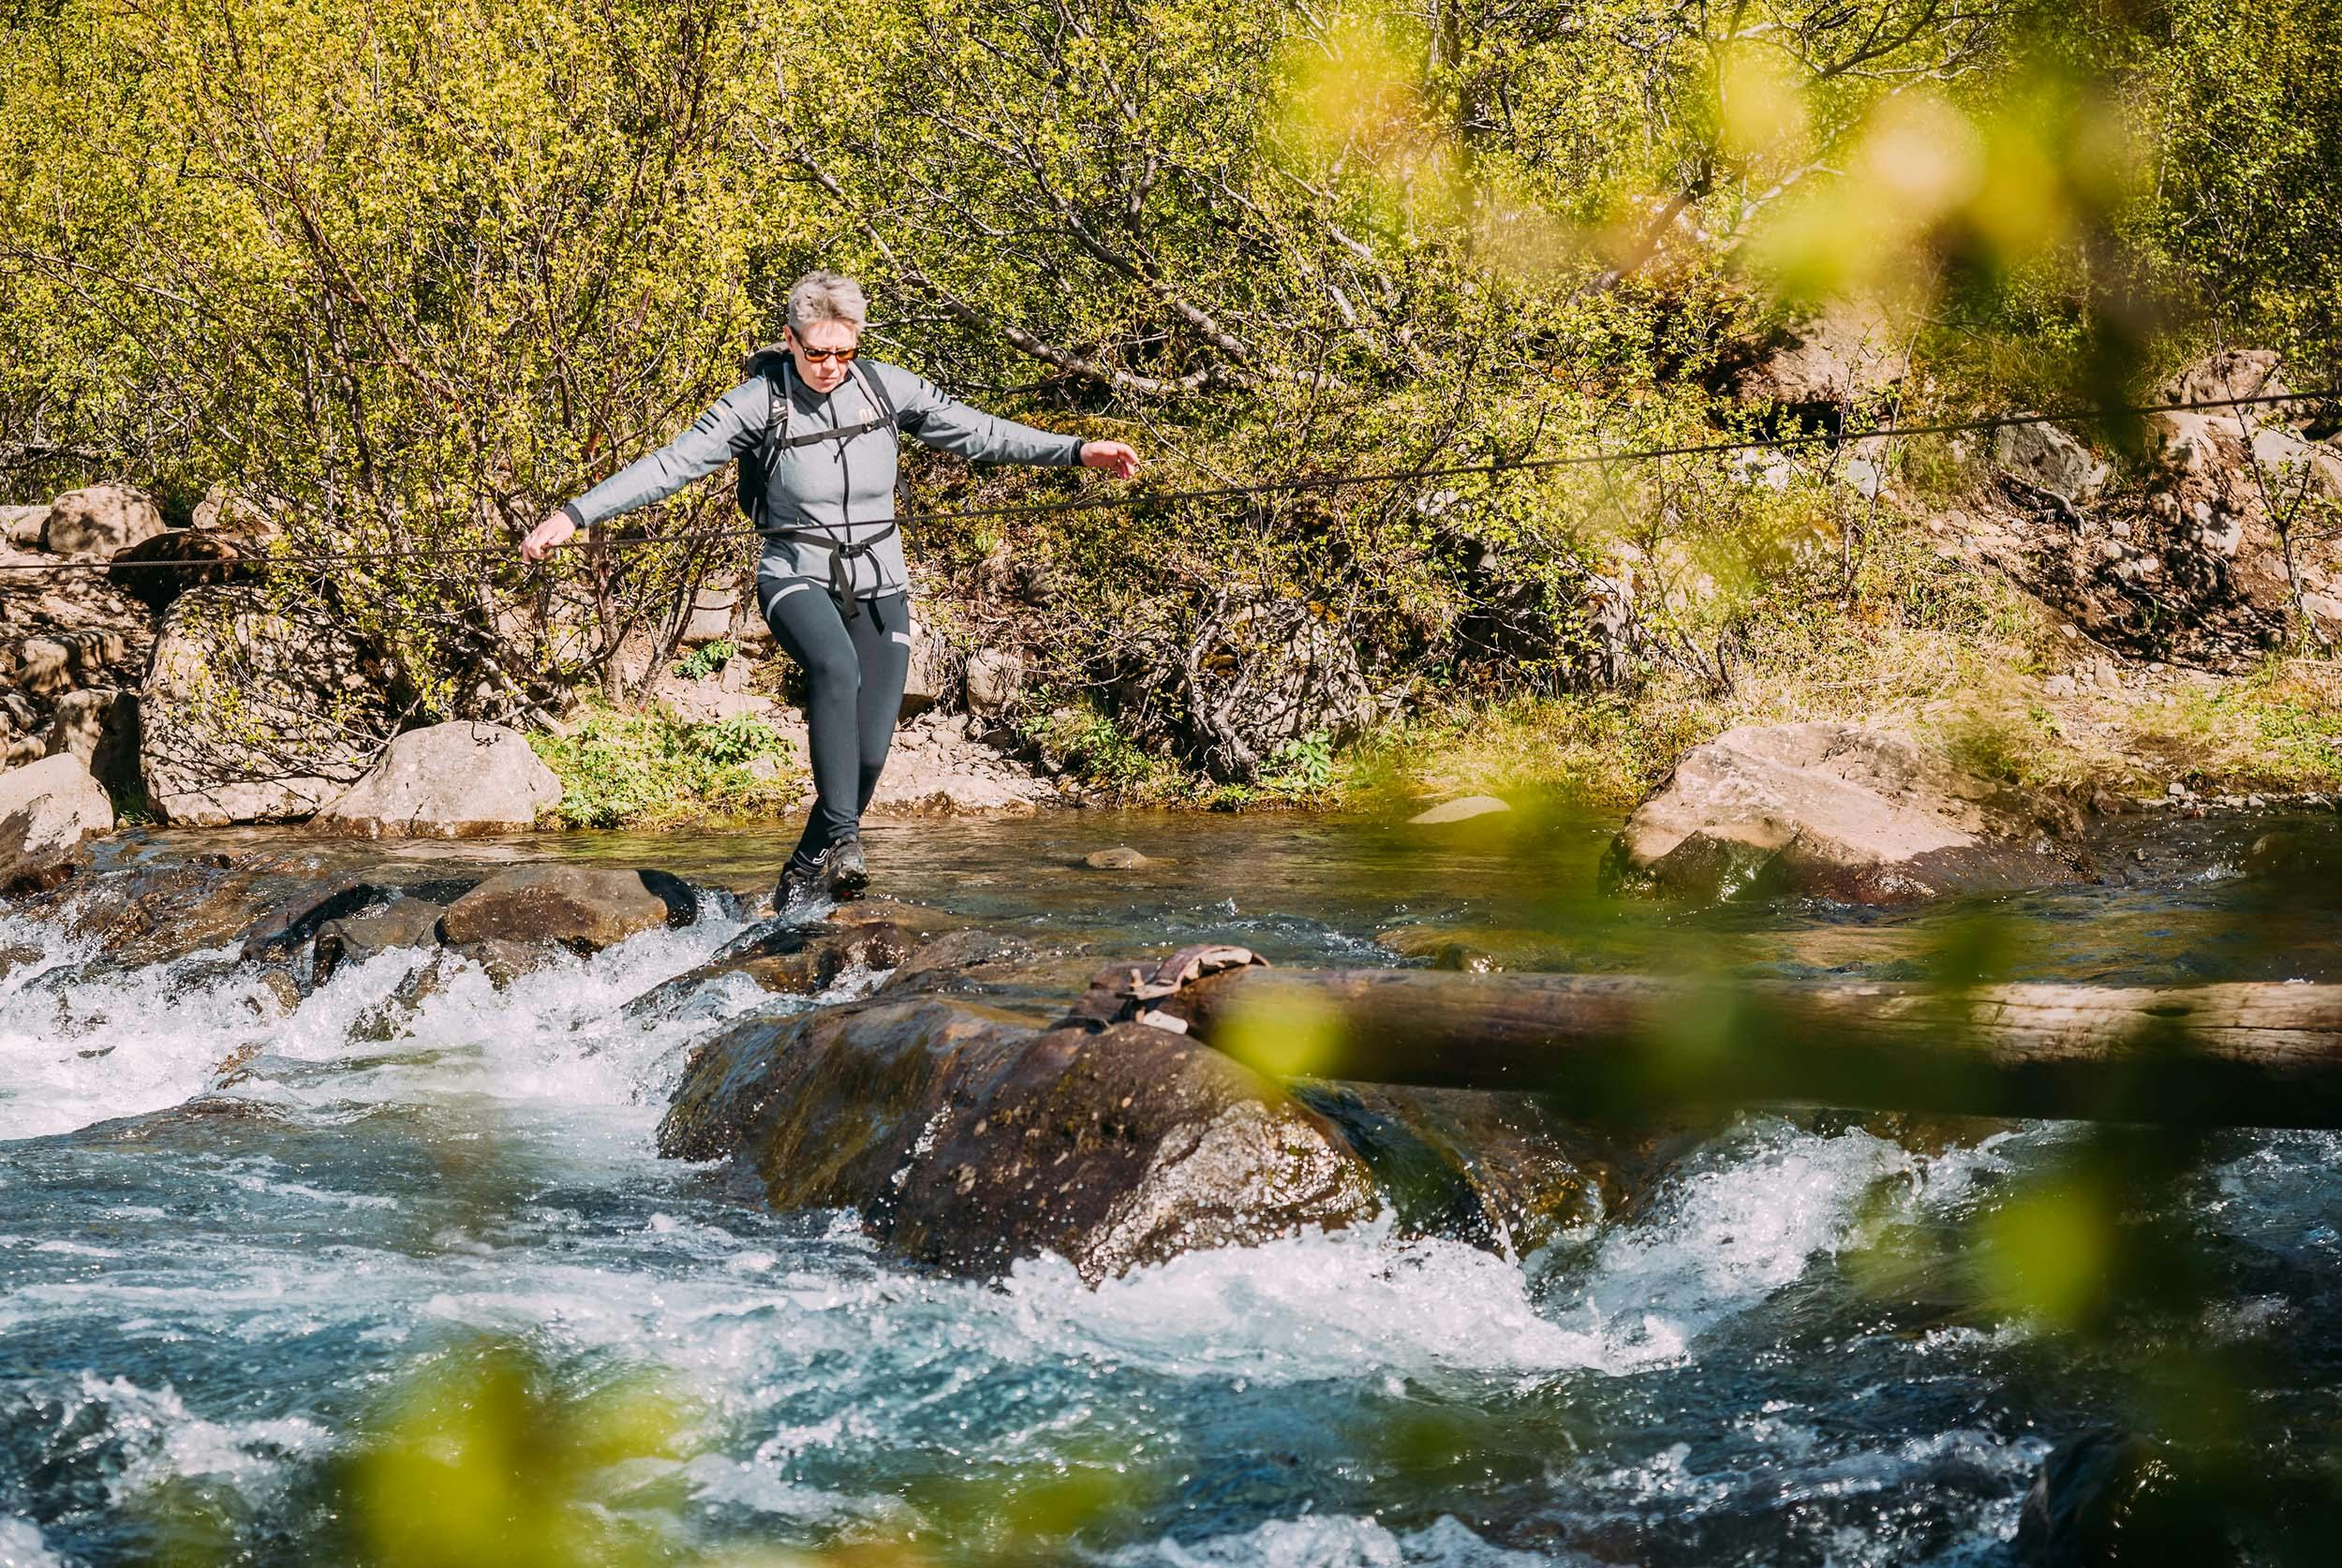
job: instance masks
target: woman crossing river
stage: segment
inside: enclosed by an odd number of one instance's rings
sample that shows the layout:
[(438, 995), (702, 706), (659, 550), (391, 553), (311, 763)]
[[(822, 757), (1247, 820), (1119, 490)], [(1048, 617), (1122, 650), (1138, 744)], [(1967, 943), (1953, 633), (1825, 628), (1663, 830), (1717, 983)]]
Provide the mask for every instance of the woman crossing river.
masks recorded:
[(533, 563), (586, 527), (657, 500), (737, 459), (741, 502), (765, 538), (756, 577), (758, 603), (776, 638), (807, 674), (806, 717), (815, 794), (810, 819), (775, 889), (775, 908), (784, 913), (859, 893), (867, 881), (859, 821), (882, 775), (907, 678), (911, 639), (906, 568), (897, 526), (898, 430), (936, 448), (985, 462), (1097, 467), (1128, 479), (1139, 466), (1135, 451), (1121, 441), (1085, 441), (991, 416), (947, 397), (924, 378), (896, 366), (856, 359), (867, 304), (860, 285), (833, 272), (812, 272), (790, 289), (783, 343), (750, 359), (749, 378), (727, 392), (670, 444), (634, 462), (549, 515), (521, 541), (521, 555)]

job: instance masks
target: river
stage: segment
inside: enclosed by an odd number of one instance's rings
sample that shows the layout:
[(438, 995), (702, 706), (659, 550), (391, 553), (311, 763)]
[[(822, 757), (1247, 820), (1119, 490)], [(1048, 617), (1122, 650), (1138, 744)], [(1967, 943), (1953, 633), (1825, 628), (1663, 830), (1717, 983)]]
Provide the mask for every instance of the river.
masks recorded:
[[(656, 1159), (652, 1133), (691, 1045), (749, 1008), (785, 1006), (734, 978), (671, 1013), (629, 1018), (620, 1004), (701, 961), (743, 927), (719, 914), (495, 987), (472, 972), (427, 999), (402, 1038), (373, 1022), (417, 956), (396, 952), (345, 969), (286, 1013), (229, 948), (141, 968), (89, 967), (87, 946), (21, 912), (0, 914), (0, 1565), (114, 1564), (200, 1536), (186, 1561), (326, 1561), (348, 1523), (344, 1462), (418, 1374), (517, 1346), (560, 1398), (588, 1400), (649, 1375), (681, 1413), (660, 1453), (592, 1472), (592, 1501), (658, 1561), (912, 1538), (929, 1562), (989, 1561), (999, 1547), (937, 1487), (1101, 1474), (1115, 1499), (1047, 1558), (1114, 1565), (1990, 1564), (2008, 1562), (2023, 1493), (2053, 1443), (2099, 1426), (2169, 1427), (2192, 1397), (2156, 1368), (2237, 1368), (2229, 1433), (2276, 1470), (2331, 1455), (2341, 1410), (2342, 1146), (2323, 1133), (2226, 1133), (2189, 1146), (2166, 1214), (2203, 1287), (2171, 1312), (2058, 1333), (1978, 1287), (1971, 1238), (2092, 1136), (2059, 1123), (1919, 1129), (1815, 1113), (1731, 1117), (1638, 1200), (1525, 1259), (1370, 1227), (1182, 1258), (1092, 1289), (1047, 1260), (990, 1285), (923, 1274), (872, 1250), (848, 1214), (768, 1215), (708, 1170)], [(1052, 939), (1129, 954), (1223, 938), (1288, 963), (1399, 963), (1377, 935), (1397, 926), (1448, 931), (1519, 968), (1610, 969), (1697, 962), (1751, 973), (1907, 975), (1981, 951), (2010, 977), (2119, 981), (2342, 978), (2332, 908), (2274, 907), (2239, 865), (2253, 827), (2156, 821), (2106, 846), (2104, 883), (1903, 913), (1613, 906), (1588, 896), (1608, 824), (1575, 818), (1446, 839), (1367, 821), (1093, 814), (873, 828), (882, 890)], [(747, 885), (772, 850), (749, 835), (580, 836), (415, 854), (581, 856)], [(111, 847), (91, 885), (178, 857), (303, 842), (286, 835), (156, 835)], [(1076, 870), (1081, 852), (1122, 842), (1164, 860), (1141, 874)]]

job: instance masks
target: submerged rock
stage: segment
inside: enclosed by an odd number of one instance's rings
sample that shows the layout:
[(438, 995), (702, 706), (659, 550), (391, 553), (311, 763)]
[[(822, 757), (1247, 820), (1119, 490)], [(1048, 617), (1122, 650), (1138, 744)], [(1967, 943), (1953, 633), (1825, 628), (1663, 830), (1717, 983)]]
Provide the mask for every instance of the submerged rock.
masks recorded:
[(551, 942), (587, 954), (660, 925), (688, 925), (697, 918), (697, 895), (682, 880), (659, 870), (625, 870), (563, 865), (527, 865), (497, 873), (454, 902), (440, 921), (439, 939), (452, 946), (493, 939), (525, 944)]
[(2212, 1500), (2186, 1483), (2165, 1447), (2135, 1433), (2105, 1429), (2063, 1443), (2045, 1459), (2023, 1504), (2013, 1555), (2022, 1568), (2216, 1568), (2238, 1561)]
[(1509, 804), (1493, 796), (1471, 795), (1439, 803), (1407, 819), (1408, 825), (1418, 826), (1449, 824), (1512, 811)]
[(2086, 880), (2094, 873), (2086, 853), (2052, 840), (2079, 827), (2071, 809), (2018, 789), (1960, 773), (1896, 734), (1825, 722), (1736, 729), (1685, 754), (1668, 781), (1636, 809), (1610, 848), (1601, 874), (1605, 891), (1655, 892), (1682, 897), (1814, 896), (1871, 905), (1906, 904), (1950, 894), (1985, 893)]
[(1112, 848), (1092, 851), (1084, 857), (1083, 865), (1091, 869), (1105, 870), (1134, 870), (1146, 868), (1155, 864), (1151, 859), (1134, 848), (1127, 846), (1117, 846)]
[(1093, 1282), (1194, 1248), (1256, 1244), (1312, 1226), (1338, 1227), (1370, 1216), (1379, 1206), (1369, 1171), (1326, 1118), (1227, 1058), (1175, 1033), (1136, 1025), (1045, 1031), (981, 1005), (936, 997), (881, 998), (790, 1018), (747, 1020), (697, 1054), (660, 1132), (662, 1154), (699, 1161), (733, 1156), (755, 1173), (775, 1208), (854, 1207), (867, 1233), (893, 1252), (956, 1272), (991, 1277), (1020, 1259), (1055, 1253)]
[(64, 752), (0, 774), (0, 892), (50, 886), (70, 875), (84, 838), (111, 831), (115, 823), (111, 803), (80, 759)]
[(382, 905), (325, 923), (318, 929), (313, 945), (313, 979), (321, 985), (344, 964), (363, 962), (387, 951), (429, 946), (437, 941), (437, 927), (448, 907), (421, 898), (400, 895)]
[(465, 838), (526, 831), (562, 796), (561, 783), (517, 732), (494, 724), (452, 721), (395, 736), (379, 761), (349, 791), (320, 810), (313, 824), (325, 831), (360, 837), (410, 836)]

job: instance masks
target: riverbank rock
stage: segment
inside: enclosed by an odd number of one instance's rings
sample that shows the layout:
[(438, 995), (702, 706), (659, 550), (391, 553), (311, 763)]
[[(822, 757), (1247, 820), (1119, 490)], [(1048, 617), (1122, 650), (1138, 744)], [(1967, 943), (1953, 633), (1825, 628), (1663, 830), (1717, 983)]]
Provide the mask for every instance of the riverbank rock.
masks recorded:
[(1692, 899), (1808, 895), (1860, 904), (1902, 905), (1948, 895), (1994, 892), (2085, 880), (2092, 872), (2086, 854), (2052, 838), (2079, 827), (2070, 811), (2020, 791), (1960, 773), (1899, 735), (1825, 722), (1736, 729), (1685, 754), (1668, 781), (1637, 808), (1614, 841), (1601, 871), (1605, 891), (1648, 892)]
[(163, 532), (113, 555), (106, 576), (112, 584), (158, 614), (191, 588), (258, 580), (266, 548), (263, 538), (232, 527), (175, 529)]
[(367, 838), (396, 836), (463, 838), (528, 831), (541, 813), (557, 804), (563, 791), (559, 781), (517, 732), (493, 724), (458, 721), (408, 732), (394, 738), (379, 762), (355, 785), (319, 813), (313, 825), (331, 833)]
[(123, 486), (102, 485), (70, 492), (56, 497), (51, 506), (41, 538), (42, 548), (52, 554), (73, 559), (102, 560), (165, 531), (163, 520), (153, 500)]
[[(2342, 451), (2294, 427), (2292, 405), (2180, 410), (2148, 417), (2154, 464), (2132, 481), (2099, 488), (2088, 480), (2097, 461), (2066, 437), (2024, 463), (2006, 464), (1962, 515), (1958, 548), (2003, 571), (2098, 644), (2131, 656), (2231, 673), (2246, 672), (2293, 634), (2295, 610), (2329, 640), (2342, 639), (2342, 540), (2312, 524), (2318, 508), (2342, 496)], [(2276, 394), (2286, 390), (2275, 354), (2231, 350), (2199, 361), (2157, 390), (2157, 403), (2204, 403)]]
[(1836, 422), (1846, 406), (1883, 394), (1909, 375), (1908, 359), (1898, 345), (1902, 336), (1876, 308), (1852, 302), (1834, 302), (1824, 309), (1777, 328), (1744, 362), (1727, 371), (1733, 396), (1747, 406), (1772, 405), (1812, 420)]
[(1057, 788), (1018, 761), (974, 738), (965, 717), (930, 712), (898, 729), (886, 768), (867, 809), (878, 816), (968, 816), (1025, 817), (1060, 799)]
[(328, 617), (239, 586), (213, 586), (191, 589), (171, 604), (158, 629), (152, 662), (140, 695), (141, 774), (150, 804), (174, 826), (302, 820), (348, 791), (369, 768), (378, 737), (393, 727), (384, 704), (389, 672)]
[(662, 1154), (699, 1161), (732, 1156), (755, 1174), (776, 1209), (852, 1207), (876, 1241), (899, 1255), (966, 1275), (999, 1276), (1022, 1258), (1060, 1255), (1092, 1283), (1196, 1248), (1255, 1244), (1311, 1226), (1338, 1227), (1366, 1218), (1379, 1206), (1368, 1169), (1327, 1121), (1231, 1060), (1181, 1036), (1138, 1025), (1039, 1031), (1012, 1017), (955, 999), (882, 998), (785, 1019), (749, 1019), (720, 1035), (696, 1056), (659, 1134)]
[(697, 896), (687, 883), (666, 872), (561, 865), (528, 865), (499, 872), (452, 902), (439, 923), (439, 940), (451, 946), (495, 940), (530, 944), (555, 944), (587, 954), (660, 925), (688, 925), (697, 918)]
[(138, 754), (140, 734), (137, 698), (106, 686), (70, 691), (59, 699), (52, 711), (48, 742), (49, 755), (69, 754), (79, 759), (108, 791), (119, 799), (139, 788)]
[(69, 876), (84, 838), (111, 831), (115, 821), (111, 800), (79, 759), (63, 753), (0, 774), (0, 892), (48, 886)]

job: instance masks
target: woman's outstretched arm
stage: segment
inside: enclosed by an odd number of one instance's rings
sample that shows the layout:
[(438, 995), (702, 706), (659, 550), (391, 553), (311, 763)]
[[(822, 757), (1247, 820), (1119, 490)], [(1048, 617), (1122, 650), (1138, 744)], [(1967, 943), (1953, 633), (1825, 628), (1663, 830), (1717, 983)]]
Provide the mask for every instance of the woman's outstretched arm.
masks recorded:
[(523, 558), (535, 562), (564, 542), (581, 526), (589, 526), (672, 495), (753, 448), (762, 438), (769, 415), (767, 384), (762, 377), (734, 386), (671, 442), (620, 469), (541, 521), (520, 544)]
[(1044, 466), (1087, 466), (1109, 470), (1129, 479), (1138, 468), (1137, 455), (1127, 444), (1115, 441), (1088, 441), (991, 415), (947, 396), (922, 377), (892, 365), (870, 365), (869, 374), (884, 377), (885, 390), (896, 405), (903, 428), (926, 445), (977, 461)]

